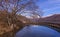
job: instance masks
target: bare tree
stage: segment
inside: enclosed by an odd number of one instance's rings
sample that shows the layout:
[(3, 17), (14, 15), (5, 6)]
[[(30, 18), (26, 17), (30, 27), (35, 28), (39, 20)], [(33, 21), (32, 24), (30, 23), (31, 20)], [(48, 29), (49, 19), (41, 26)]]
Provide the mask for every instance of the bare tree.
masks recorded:
[(17, 18), (17, 14), (20, 13), (20, 14), (24, 12), (20, 12), (25, 9), (28, 10), (33, 11), (31, 12), (30, 13), (38, 15), (39, 14), (35, 13), (35, 11), (37, 8), (37, 6), (35, 4), (35, 0), (0, 0), (0, 11), (4, 12), (5, 14), (6, 12), (6, 17), (8, 25), (9, 27), (10, 25), (14, 32), (14, 28)]
[[(8, 25), (12, 24), (10, 22), (11, 19), (11, 22), (14, 22), (14, 19), (16, 19), (16, 14), (18, 13), (22, 14), (20, 13), (24, 13), (25, 12), (20, 12), (25, 9), (28, 10), (33, 11), (29, 13), (32, 13), (33, 15), (37, 15), (41, 16), (37, 13), (38, 5), (37, 7), (34, 1), (36, 0), (0, 0), (0, 10), (2, 10), (6, 12), (7, 14)], [(9, 13), (11, 13), (11, 18), (9, 14)]]

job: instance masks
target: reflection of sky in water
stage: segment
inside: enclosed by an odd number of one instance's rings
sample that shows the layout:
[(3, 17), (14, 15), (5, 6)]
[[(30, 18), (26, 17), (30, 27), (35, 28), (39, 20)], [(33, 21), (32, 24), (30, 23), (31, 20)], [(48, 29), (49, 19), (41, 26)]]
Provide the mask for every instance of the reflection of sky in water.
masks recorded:
[(60, 37), (60, 33), (59, 33), (56, 31), (47, 27), (41, 26), (29, 26), (24, 28), (15, 35), (18, 37)]

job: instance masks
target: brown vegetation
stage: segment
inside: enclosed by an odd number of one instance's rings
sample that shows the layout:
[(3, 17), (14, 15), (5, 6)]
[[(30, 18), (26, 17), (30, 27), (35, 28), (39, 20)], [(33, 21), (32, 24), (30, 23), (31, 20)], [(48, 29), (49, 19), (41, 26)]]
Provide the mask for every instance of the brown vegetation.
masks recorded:
[[(6, 13), (5, 12), (0, 12), (0, 37), (2, 36), (4, 36), (4, 37), (8, 37), (8, 36), (10, 37), (10, 36), (13, 36), (16, 33), (16, 29), (17, 31), (20, 30), (22, 28), (22, 26), (24, 26), (24, 24), (22, 23), (22, 21), (20, 21), (18, 19), (14, 20), (15, 22), (14, 27), (13, 24), (11, 23), (11, 25), (8, 25), (8, 22), (6, 17)], [(11, 35), (9, 36), (9, 35)], [(8, 35), (7, 35), (8, 34)]]

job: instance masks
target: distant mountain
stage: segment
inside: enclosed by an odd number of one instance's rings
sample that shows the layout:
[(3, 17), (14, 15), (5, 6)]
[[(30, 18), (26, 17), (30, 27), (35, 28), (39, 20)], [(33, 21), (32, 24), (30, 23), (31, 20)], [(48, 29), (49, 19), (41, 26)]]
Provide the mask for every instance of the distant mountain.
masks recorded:
[(56, 24), (60, 24), (60, 14), (56, 14), (48, 17), (41, 18), (37, 21), (42, 22), (48, 22)]
[(54, 23), (59, 23), (60, 25), (60, 14), (56, 14), (51, 16), (43, 18), (42, 19), (42, 20), (47, 21)]

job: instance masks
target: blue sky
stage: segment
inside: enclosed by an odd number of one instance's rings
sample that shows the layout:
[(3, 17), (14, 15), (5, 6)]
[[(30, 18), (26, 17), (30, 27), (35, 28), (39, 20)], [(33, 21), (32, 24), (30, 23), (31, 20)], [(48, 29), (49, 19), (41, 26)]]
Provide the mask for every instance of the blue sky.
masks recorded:
[(54, 14), (60, 14), (60, 0), (39, 0), (37, 3), (37, 4), (44, 13), (44, 16), (48, 16)]

